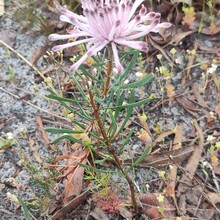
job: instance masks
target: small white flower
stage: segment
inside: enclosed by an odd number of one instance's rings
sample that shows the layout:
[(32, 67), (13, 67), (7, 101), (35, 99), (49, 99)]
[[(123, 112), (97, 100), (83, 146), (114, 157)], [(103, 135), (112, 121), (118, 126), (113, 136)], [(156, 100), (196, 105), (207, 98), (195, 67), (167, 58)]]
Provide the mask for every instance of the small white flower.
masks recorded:
[(117, 68), (113, 68), (113, 72), (116, 76), (118, 73), (118, 72)]
[(92, 82), (90, 81), (86, 82), (88, 83), (88, 87), (89, 89), (92, 85)]
[(204, 167), (208, 166), (208, 162), (207, 161), (203, 161), (202, 163)]
[(208, 70), (208, 73), (212, 74), (215, 73), (218, 66), (215, 64), (211, 64), (211, 66)]
[(216, 139), (214, 136), (210, 135), (208, 135), (207, 140), (209, 142), (211, 142)]
[(13, 132), (9, 132), (7, 133), (7, 137), (9, 140), (13, 140), (14, 138), (13, 134), (11, 133)]
[(93, 73), (97, 74), (98, 70), (97, 72), (97, 68), (93, 68), (92, 71)]
[(129, 82), (129, 80), (127, 78), (124, 82), (124, 84), (128, 84)]
[(136, 72), (135, 75), (140, 78), (143, 77), (143, 73), (141, 72)]

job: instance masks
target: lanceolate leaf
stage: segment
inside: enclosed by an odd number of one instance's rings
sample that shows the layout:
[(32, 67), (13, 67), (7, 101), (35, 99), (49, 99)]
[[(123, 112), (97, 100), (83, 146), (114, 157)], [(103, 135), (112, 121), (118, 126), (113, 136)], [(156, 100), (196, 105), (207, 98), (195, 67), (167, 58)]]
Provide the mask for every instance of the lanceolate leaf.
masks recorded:
[(60, 140), (67, 139), (74, 142), (81, 144), (82, 144), (82, 141), (77, 139), (70, 135), (66, 134), (67, 135), (63, 135), (52, 141), (52, 143), (56, 143), (60, 141)]
[(137, 107), (147, 103), (153, 100), (152, 98), (147, 98), (145, 99), (144, 99), (140, 101), (132, 103), (126, 104), (126, 105), (111, 107), (106, 107), (103, 109), (116, 109), (120, 108), (121, 109), (133, 107)]
[[(118, 91), (116, 103), (116, 106), (121, 106), (123, 103), (125, 99), (125, 94), (124, 90), (121, 94), (120, 88)], [(117, 118), (120, 111), (120, 108), (116, 109), (115, 110), (115, 118)]]
[(144, 160), (145, 158), (148, 154), (151, 148), (150, 146), (148, 147), (147, 147), (143, 153), (141, 155), (132, 165), (132, 167), (134, 167)]
[(26, 204), (25, 203), (21, 198), (17, 196), (17, 198), (22, 207), (24, 214), (25, 219), (27, 220), (31, 220), (32, 218)]
[(82, 64), (80, 67), (80, 69), (83, 73), (83, 74), (93, 80), (93, 81), (102, 82), (102, 80), (100, 80), (90, 74)]
[(116, 90), (121, 89), (137, 88), (144, 85), (148, 83), (152, 80), (154, 76), (153, 73), (150, 73), (148, 76), (143, 79), (136, 82), (131, 83), (118, 86), (115, 87)]
[(120, 83), (123, 78), (130, 73), (130, 71), (135, 64), (137, 60), (138, 56), (138, 53), (140, 52), (135, 52), (127, 68), (123, 74), (121, 76), (120, 74), (119, 83)]
[[(119, 130), (115, 136), (114, 137), (115, 139), (118, 135), (119, 133), (120, 135), (120, 131), (121, 132), (128, 121), (133, 111), (133, 107), (128, 107), (127, 109), (127, 113), (125, 118)], [(131, 90), (130, 99), (129, 101), (132, 102), (134, 102), (135, 97), (134, 90)]]
[(76, 130), (64, 129), (50, 128), (46, 128), (46, 132), (47, 131), (54, 134), (62, 134), (66, 133), (71, 134), (79, 134), (84, 132), (82, 131)]
[(109, 111), (110, 118), (111, 120), (111, 124), (108, 130), (108, 135), (110, 140), (112, 137), (113, 135), (114, 137), (114, 135), (117, 130), (117, 123), (114, 116), (113, 112), (111, 110), (107, 110)]
[(64, 102), (77, 103), (75, 104), (80, 103), (89, 103), (85, 101), (80, 101), (72, 99), (60, 97), (60, 96), (49, 94), (51, 95), (47, 95), (48, 98), (56, 100), (60, 102)]

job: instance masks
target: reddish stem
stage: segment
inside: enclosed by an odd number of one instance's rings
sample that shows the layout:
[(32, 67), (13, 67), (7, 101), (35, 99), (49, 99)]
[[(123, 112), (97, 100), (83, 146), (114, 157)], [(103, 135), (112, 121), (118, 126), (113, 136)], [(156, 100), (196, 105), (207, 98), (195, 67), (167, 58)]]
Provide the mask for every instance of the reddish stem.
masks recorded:
[(106, 132), (103, 126), (102, 121), (99, 114), (99, 105), (95, 105), (94, 99), (93, 98), (93, 94), (89, 90), (90, 102), (94, 111), (93, 114), (97, 122), (102, 135), (105, 141), (106, 146), (108, 146), (108, 150), (111, 155), (113, 156), (115, 163), (118, 168), (122, 173), (125, 177), (128, 183), (130, 188), (131, 196), (132, 201), (135, 212), (137, 213), (138, 209), (137, 203), (135, 195), (135, 190), (133, 182), (129, 175), (124, 171), (124, 169), (123, 165), (120, 160), (119, 157), (113, 148), (110, 142)]

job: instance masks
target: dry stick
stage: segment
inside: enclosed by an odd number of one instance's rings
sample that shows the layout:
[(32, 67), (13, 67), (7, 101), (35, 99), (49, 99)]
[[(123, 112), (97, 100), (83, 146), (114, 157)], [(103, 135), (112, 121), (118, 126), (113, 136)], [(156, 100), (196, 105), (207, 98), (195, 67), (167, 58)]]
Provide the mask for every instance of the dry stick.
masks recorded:
[(131, 194), (132, 201), (134, 208), (134, 209), (137, 214), (138, 209), (137, 202), (135, 196), (135, 192), (134, 185), (132, 180), (129, 176), (124, 170), (123, 166), (117, 154), (113, 148), (110, 142), (109, 141), (108, 137), (105, 130), (104, 129), (101, 118), (100, 119), (99, 110), (99, 106), (95, 104), (91, 91), (89, 91), (90, 100), (92, 107), (94, 111), (93, 115), (95, 116), (95, 120), (96, 119), (102, 135), (105, 141), (106, 146), (108, 146), (108, 149), (110, 153), (114, 158), (114, 160), (118, 168), (122, 173), (125, 177), (129, 185)]
[[(46, 82), (46, 78), (36, 67), (23, 56), (18, 52), (11, 47), (6, 43), (4, 41), (0, 40), (0, 44), (4, 45), (6, 47), (12, 51), (13, 52), (25, 62), (38, 74), (39, 74), (42, 79)], [(48, 84), (54, 92), (56, 92), (55, 87), (54, 89), (53, 85), (48, 83)]]
[(57, 115), (54, 113), (39, 107), (30, 102), (23, 99), (21, 100), (19, 96), (14, 94), (11, 92), (10, 92), (7, 90), (1, 87), (0, 86), (0, 91), (2, 91), (6, 93), (19, 100), (20, 100), (25, 103), (39, 110), (55, 117), (66, 121), (70, 122), (70, 120), (59, 115)]

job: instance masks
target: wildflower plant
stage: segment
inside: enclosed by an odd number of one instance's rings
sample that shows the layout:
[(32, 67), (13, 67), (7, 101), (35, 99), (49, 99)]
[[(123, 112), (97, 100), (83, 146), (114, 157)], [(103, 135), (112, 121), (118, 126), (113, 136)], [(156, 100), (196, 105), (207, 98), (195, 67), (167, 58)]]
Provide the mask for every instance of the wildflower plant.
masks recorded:
[[(123, 83), (138, 59), (139, 51), (148, 52), (148, 43), (140, 39), (152, 32), (157, 33), (162, 28), (167, 28), (172, 25), (166, 22), (160, 24), (160, 14), (155, 12), (148, 12), (144, 5), (141, 5), (145, 0), (81, 0), (83, 15), (76, 14), (57, 4), (57, 9), (61, 15), (59, 20), (72, 24), (73, 28), (67, 30), (67, 34), (63, 35), (57, 34), (51, 34), (48, 39), (52, 41), (63, 40), (69, 41), (53, 47), (52, 50), (56, 52), (85, 43), (87, 50), (70, 68), (72, 72), (72, 76), (79, 93), (72, 94), (73, 98), (66, 98), (57, 94), (54, 90), (50, 90), (49, 98), (59, 101), (74, 117), (71, 119), (73, 123), (73, 130), (63, 129), (47, 128), (49, 132), (63, 134), (53, 142), (55, 142), (66, 139), (76, 143), (78, 148), (86, 149), (90, 152), (93, 162), (89, 164), (101, 164), (105, 161), (113, 161), (120, 172), (126, 179), (128, 183), (133, 207), (136, 212), (138, 207), (135, 195), (135, 189), (133, 181), (120, 159), (120, 155), (132, 134), (132, 130), (127, 136), (122, 134), (126, 125), (132, 114), (135, 107), (142, 106), (151, 101), (151, 97), (136, 101), (134, 89), (145, 85), (152, 80), (154, 74), (148, 74), (138, 81), (125, 84)], [(91, 55), (95, 61), (92, 68), (88, 68), (83, 64)], [(116, 148), (113, 144), (118, 137), (122, 138), (122, 144)], [(124, 52), (120, 59), (121, 49), (125, 47), (132, 48)], [(101, 52), (102, 56), (96, 56), (98, 52)], [(113, 74), (115, 68), (118, 74)], [(95, 161), (96, 155), (100, 160)], [(124, 118), (120, 117), (123, 111)], [(86, 167), (85, 162), (82, 166)]]

